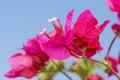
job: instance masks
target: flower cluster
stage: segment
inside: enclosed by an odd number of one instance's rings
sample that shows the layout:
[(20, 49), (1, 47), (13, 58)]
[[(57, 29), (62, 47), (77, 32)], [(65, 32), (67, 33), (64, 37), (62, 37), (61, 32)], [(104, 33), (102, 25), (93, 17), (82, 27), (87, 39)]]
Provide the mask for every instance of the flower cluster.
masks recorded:
[[(45, 50), (46, 54), (52, 58), (59, 60), (67, 59), (68, 57), (72, 55), (73, 56), (77, 57), (77, 55), (80, 56), (84, 56), (89, 57), (93, 56), (96, 52), (98, 50), (102, 50), (102, 47), (99, 42), (99, 38), (100, 34), (104, 29), (109, 22), (109, 20), (106, 20), (102, 25), (98, 25), (97, 27), (98, 22), (95, 17), (94, 17), (90, 11), (90, 10), (86, 9), (88, 10), (85, 10), (84, 12), (80, 14), (78, 18), (73, 25), (73, 28), (71, 28), (72, 24), (72, 20), (73, 12), (75, 10), (72, 10), (67, 14), (66, 21), (64, 28), (63, 27), (60, 21), (60, 19), (57, 19), (57, 20), (59, 24), (60, 25), (56, 25), (54, 20), (53, 19), (52, 23), (54, 27), (56, 29), (52, 31), (45, 35), (47, 35), (49, 39), (46, 43), (43, 44), (43, 49)], [(52, 32), (52, 37), (51, 35)]]
[[(44, 68), (49, 59), (48, 54), (47, 56), (41, 46), (41, 44), (43, 42), (42, 40), (38, 40), (41, 42), (40, 44), (37, 40), (36, 41), (37, 37), (29, 40), (28, 40), (27, 44), (23, 46), (22, 50), (24, 50), (25, 54), (19, 53), (17, 53), (11, 57), (10, 56), (9, 62), (12, 68), (12, 70), (10, 70), (7, 74), (6, 72), (5, 76), (11, 78), (20, 77), (31, 78), (36, 75), (37, 72), (39, 71), (43, 71)], [(40, 37), (44, 36), (42, 35), (38, 36)]]
[[(95, 60), (91, 57), (93, 56), (98, 52), (103, 50), (103, 48), (99, 41), (100, 36), (103, 31), (107, 25), (110, 21), (108, 20), (102, 21), (104, 22), (100, 25), (98, 25), (98, 21), (97, 20), (90, 10), (88, 9), (82, 12), (78, 17), (76, 21), (71, 20), (73, 19), (74, 9), (73, 9), (67, 14), (66, 18), (66, 22), (63, 26), (59, 18), (53, 18), (48, 21), (51, 22), (54, 28), (55, 29), (47, 33), (45, 29), (44, 29), (38, 34), (33, 38), (28, 40), (26, 44), (21, 48), (24, 52), (23, 54), (19, 52), (8, 59), (10, 60), (8, 60), (10, 64), (12, 69), (4, 75), (9, 78), (23, 77), (27, 78), (31, 78), (37, 75), (41, 76), (39, 75), (42, 73), (46, 73), (43, 71), (46, 71), (46, 66), (49, 66), (51, 61), (51, 59), (59, 60), (63, 60), (67, 59), (71, 56), (75, 57), (76, 58), (80, 58), (84, 60), (82, 61), (73, 63), (72, 67), (68, 70), (75, 72), (78, 75), (83, 79), (88, 80), (104, 80), (104, 78), (97, 74), (91, 74), (91, 71), (97, 66), (93, 67), (92, 65), (95, 64), (98, 66), (100, 65), (95, 62), (102, 64), (104, 67), (104, 69), (109, 75), (110, 76), (114, 74), (120, 79), (120, 78), (117, 74), (118, 70), (117, 66), (119, 65), (120, 61), (120, 57), (116, 59), (113, 58), (109, 56), (110, 50), (113, 43), (113, 42), (111, 44), (109, 50), (108, 48), (107, 56), (102, 58), (104, 59), (103, 62), (96, 60)], [(119, 22), (120, 20), (120, 0), (106, 0), (107, 3), (109, 7), (112, 11), (117, 12)], [(113, 41), (117, 38), (118, 37), (120, 37), (120, 24), (116, 23), (112, 25), (112, 29), (116, 36)], [(57, 68), (55, 73), (52, 74), (51, 77), (47, 78), (47, 80), (52, 80), (52, 76), (57, 72), (60, 71), (64, 73), (66, 75), (62, 70), (61, 68)], [(81, 71), (85, 71), (85, 75), (81, 74)], [(64, 68), (63, 65), (65, 63), (62, 63), (62, 68)], [(80, 71), (76, 70), (78, 69), (82, 70)], [(54, 64), (57, 66), (58, 66), (56, 63)], [(60, 64), (60, 62), (57, 63)], [(42, 79), (44, 80), (46, 78)], [(55, 23), (57, 22), (58, 24)], [(94, 62), (89, 62), (92, 61)], [(53, 68), (53, 63), (52, 66)], [(49, 70), (51, 69), (50, 67)]]

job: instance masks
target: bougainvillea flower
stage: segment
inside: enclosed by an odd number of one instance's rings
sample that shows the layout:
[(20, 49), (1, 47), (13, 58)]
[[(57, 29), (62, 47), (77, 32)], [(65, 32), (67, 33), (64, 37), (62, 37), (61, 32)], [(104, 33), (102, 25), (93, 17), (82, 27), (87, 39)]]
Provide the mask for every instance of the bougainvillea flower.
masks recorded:
[(107, 4), (112, 11), (120, 13), (120, 0), (106, 0)]
[[(49, 38), (51, 39), (47, 42), (43, 44), (43, 47), (48, 56), (50, 56), (52, 58), (59, 60), (68, 58), (70, 55), (70, 53), (68, 49), (67, 50), (67, 46), (69, 46), (71, 44), (72, 40), (72, 29), (71, 31), (72, 18), (74, 10), (73, 10), (69, 12), (66, 18), (66, 21), (65, 28), (64, 30), (60, 21), (60, 19), (57, 19), (59, 24), (59, 26), (55, 24), (55, 21), (52, 21), (52, 23), (54, 27), (56, 32), (52, 38)], [(48, 35), (49, 37), (49, 34)]]
[(106, 0), (107, 4), (111, 10), (111, 11), (116, 12), (117, 12), (117, 14), (119, 22), (120, 22), (120, 0)]
[[(26, 52), (27, 55), (32, 55), (30, 56), (34, 55), (32, 56), (36, 55), (40, 57), (43, 61), (48, 61), (49, 58), (45, 52), (44, 52), (40, 43), (40, 41), (43, 42), (41, 41), (43, 40), (39, 40), (39, 43), (37, 40), (33, 38), (34, 39), (29, 39), (26, 45), (24, 45), (22, 49)], [(45, 39), (42, 37), (41, 37), (41, 38)], [(42, 34), (42, 36), (43, 36), (43, 35)], [(39, 37), (40, 37), (40, 36), (39, 35)]]
[[(28, 68), (27, 68), (25, 69), (24, 69), (20, 71), (16, 71), (12, 70), (5, 74), (6, 77), (11, 78), (21, 77), (28, 78), (28, 79), (33, 77), (33, 75), (34, 77), (36, 73), (32, 70)], [(28, 76), (28, 74), (29, 74), (29, 75)]]
[(70, 53), (68, 49), (67, 50), (67, 46), (69, 46), (71, 42), (71, 41), (66, 39), (68, 36), (69, 38), (67, 39), (71, 39), (70, 38), (71, 35), (67, 34), (67, 36), (60, 37), (56, 37), (53, 39), (44, 44), (43, 45), (45, 51), (48, 55), (49, 56), (52, 58), (59, 60), (65, 59), (69, 57), (70, 55)]
[(119, 35), (120, 33), (120, 24), (113, 24), (112, 27), (113, 32), (117, 35)]
[[(110, 64), (113, 70), (117, 73), (118, 71), (117, 65), (119, 64), (118, 60), (114, 58), (110, 57), (108, 57), (109, 64)], [(109, 76), (113, 75), (112, 71), (111, 70), (108, 74)]]
[(41, 65), (42, 67), (46, 65), (45, 64), (44, 61), (41, 60), (39, 56), (35, 56), (25, 55), (27, 54), (24, 55), (20, 53), (18, 53), (16, 54), (11, 57), (10, 56), (9, 62), (12, 68), (12, 70), (11, 70), (7, 73), (4, 75), (9, 78), (23, 77), (27, 78), (31, 78), (36, 75), (37, 71), (40, 70)]
[[(24, 55), (19, 53), (14, 55), (8, 60), (12, 68), (13, 69), (15, 70), (13, 71), (18, 71), (24, 68), (25, 67), (31, 67), (32, 65), (32, 58), (28, 55)], [(22, 66), (23, 65), (25, 66)]]
[(73, 43), (72, 44), (75, 49), (76, 52), (76, 50), (79, 51), (79, 55), (83, 54), (83, 50), (85, 54), (83, 55), (88, 55), (88, 57), (90, 57), (96, 53), (96, 50), (102, 50), (102, 48), (98, 41), (99, 40), (99, 36), (102, 31), (103, 31), (105, 27), (109, 22), (109, 20), (106, 20), (102, 25), (98, 26), (97, 27), (98, 21), (96, 19), (89, 10), (85, 10), (78, 18), (74, 26), (73, 31), (74, 36), (73, 41)]
[(87, 78), (87, 80), (103, 80), (105, 79), (101, 76), (97, 74), (90, 74)]
[(20, 77), (31, 78), (37, 73), (31, 68), (33, 64), (32, 59), (29, 55), (24, 55), (20, 53), (18, 53), (16, 54), (9, 59), (9, 62), (12, 68), (13, 69), (4, 75), (7, 77), (11, 78)]

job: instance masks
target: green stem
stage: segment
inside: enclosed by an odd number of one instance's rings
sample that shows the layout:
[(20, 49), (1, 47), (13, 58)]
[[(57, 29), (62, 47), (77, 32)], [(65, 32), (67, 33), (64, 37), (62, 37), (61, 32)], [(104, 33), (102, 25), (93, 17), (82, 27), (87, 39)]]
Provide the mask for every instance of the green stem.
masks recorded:
[(104, 57), (100, 51), (97, 51), (100, 57), (103, 62), (105, 61)]
[(116, 77), (120, 80), (120, 76), (111, 68), (108, 64), (101, 62), (100, 61), (89, 58), (85, 57), (85, 58), (94, 62), (96, 62), (106, 66)]
[(120, 80), (120, 76), (110, 67), (108, 63), (99, 61), (94, 59), (90, 58), (84, 56), (82, 57), (77, 54), (76, 54), (72, 51), (71, 50), (71, 54), (75, 55), (76, 57), (85, 59), (95, 62), (99, 63), (106, 66), (116, 77)]
[(119, 36), (115, 36), (111, 42), (107, 51), (107, 55), (106, 56), (108, 62), (108, 56), (109, 58), (110, 51), (113, 45), (113, 44), (117, 38)]
[(58, 63), (57, 65), (55, 61), (51, 59), (51, 60), (62, 73), (70, 80), (72, 80), (72, 78), (62, 70), (60, 69)]

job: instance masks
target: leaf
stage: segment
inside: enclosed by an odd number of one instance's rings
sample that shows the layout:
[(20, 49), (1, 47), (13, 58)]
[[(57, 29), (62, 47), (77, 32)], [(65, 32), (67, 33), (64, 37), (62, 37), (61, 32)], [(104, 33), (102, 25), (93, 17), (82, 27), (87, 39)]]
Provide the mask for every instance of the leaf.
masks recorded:
[(104, 71), (104, 72), (108, 74), (110, 71), (107, 67)]

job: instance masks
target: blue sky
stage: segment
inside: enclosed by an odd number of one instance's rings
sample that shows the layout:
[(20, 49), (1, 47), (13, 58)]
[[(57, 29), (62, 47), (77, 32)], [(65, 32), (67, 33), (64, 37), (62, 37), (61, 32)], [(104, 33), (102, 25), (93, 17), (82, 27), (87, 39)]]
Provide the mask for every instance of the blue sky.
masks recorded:
[[(65, 21), (65, 17), (68, 12), (72, 9), (74, 8), (75, 12), (74, 13), (74, 20), (76, 20), (76, 19), (81, 12), (87, 9), (90, 9), (91, 11), (98, 20), (100, 25), (104, 20), (108, 19), (112, 21), (111, 22), (101, 36), (100, 40), (102, 45), (104, 46), (103, 56), (104, 55), (105, 55), (106, 50), (111, 40), (114, 36), (113, 32), (112, 32), (110, 27), (114, 22), (118, 22), (117, 19), (116, 14), (111, 12), (108, 8), (105, 3), (105, 0), (63, 0), (58, 0), (60, 1), (54, 0), (12, 0), (0, 0), (0, 57), (0, 64), (1, 62), (0, 69), (0, 80), (27, 80), (23, 78), (21, 78), (9, 79), (4, 77), (3, 74), (7, 72), (10, 68), (8, 61), (8, 58), (14, 54), (15, 53), (19, 51), (19, 47), (20, 49), (23, 45), (23, 43), (26, 43), (27, 39), (34, 37), (37, 33), (39, 33), (42, 28), (46, 27), (48, 31), (54, 28), (52, 26), (49, 22), (48, 24), (48, 19), (52, 17), (59, 17), (64, 25)], [(119, 44), (118, 46), (119, 40), (119, 38), (114, 45), (114, 46), (111, 52), (111, 56), (116, 57), (117, 57), (120, 46)], [(61, 74), (56, 77), (55, 76), (55, 80), (64, 80), (68, 80)], [(116, 78), (114, 77), (112, 77), (108, 80), (116, 80)], [(73, 76), (73, 80), (77, 80), (78, 79)], [(37, 80), (35, 77), (33, 80)]]

